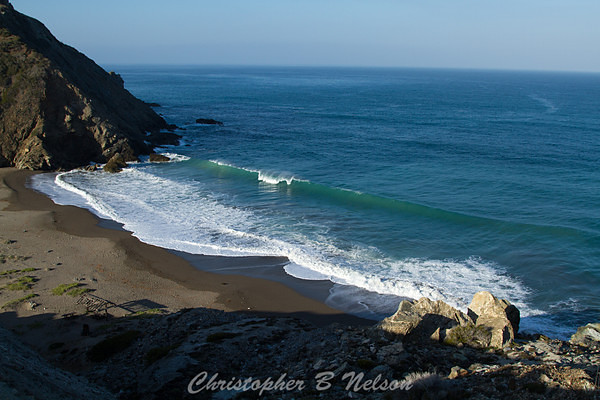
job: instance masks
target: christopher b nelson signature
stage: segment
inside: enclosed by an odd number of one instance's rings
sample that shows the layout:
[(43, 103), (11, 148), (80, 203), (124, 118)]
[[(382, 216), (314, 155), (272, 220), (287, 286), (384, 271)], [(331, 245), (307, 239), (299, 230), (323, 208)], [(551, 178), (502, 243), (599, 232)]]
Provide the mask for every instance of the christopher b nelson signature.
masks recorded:
[[(285, 372), (277, 378), (267, 377), (266, 379), (244, 378), (233, 377), (228, 379), (221, 379), (218, 372), (211, 375), (204, 371), (192, 378), (187, 387), (188, 393), (195, 394), (205, 391), (216, 392), (220, 391), (255, 392), (260, 396), (267, 392), (282, 392), (301, 391), (309, 387), (305, 380), (290, 379)], [(385, 379), (380, 374), (371, 379), (366, 379), (363, 372), (348, 371), (341, 376), (341, 380), (346, 383), (345, 390), (353, 392), (376, 392), (402, 390), (409, 390), (413, 387), (411, 382)], [(314, 388), (318, 391), (326, 391), (332, 387), (331, 381), (336, 377), (335, 373), (330, 371), (318, 372), (314, 377)]]

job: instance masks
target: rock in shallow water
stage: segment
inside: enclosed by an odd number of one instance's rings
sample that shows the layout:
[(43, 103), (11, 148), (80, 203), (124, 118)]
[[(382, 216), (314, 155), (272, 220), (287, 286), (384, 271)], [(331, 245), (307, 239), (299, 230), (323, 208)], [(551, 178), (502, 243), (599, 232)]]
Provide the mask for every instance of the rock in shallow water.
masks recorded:
[(151, 162), (166, 162), (170, 161), (170, 158), (161, 154), (153, 153), (151, 155), (150, 153), (149, 160)]
[(198, 118), (197, 120), (196, 118), (196, 123), (200, 124), (209, 125), (215, 125), (222, 126), (224, 125), (223, 122), (208, 118)]
[(120, 172), (123, 168), (127, 167), (127, 165), (123, 157), (118, 153), (114, 155), (113, 155), (108, 162), (104, 165), (103, 170), (110, 173), (115, 173)]

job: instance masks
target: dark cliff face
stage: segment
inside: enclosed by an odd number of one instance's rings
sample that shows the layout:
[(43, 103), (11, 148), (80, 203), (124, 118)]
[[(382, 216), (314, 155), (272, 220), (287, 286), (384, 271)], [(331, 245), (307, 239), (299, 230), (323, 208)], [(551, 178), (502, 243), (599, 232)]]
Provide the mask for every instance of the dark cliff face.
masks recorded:
[(39, 170), (68, 169), (94, 162), (104, 162), (117, 152), (121, 153), (126, 160), (135, 160), (139, 154), (149, 153), (155, 145), (177, 143), (177, 135), (159, 132), (167, 127), (167, 123), (147, 105), (129, 93), (123, 86), (123, 81), (119, 75), (105, 71), (91, 60), (73, 48), (61, 43), (38, 21), (15, 11), (7, 0), (0, 0), (0, 166), (11, 166)]

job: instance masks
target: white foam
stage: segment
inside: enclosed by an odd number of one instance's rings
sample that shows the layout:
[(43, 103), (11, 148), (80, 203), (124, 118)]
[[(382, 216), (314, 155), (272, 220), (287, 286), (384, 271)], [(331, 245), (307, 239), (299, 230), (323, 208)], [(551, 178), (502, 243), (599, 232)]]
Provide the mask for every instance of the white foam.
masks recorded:
[(163, 152), (165, 153), (159, 153), (169, 158), (170, 160), (170, 162), (181, 162), (190, 160), (190, 157), (183, 155), (175, 153), (167, 152)]
[(218, 165), (241, 170), (255, 174), (257, 174), (258, 181), (273, 185), (286, 184), (291, 185), (293, 181), (308, 182), (308, 181), (301, 179), (297, 178), (290, 173), (278, 172), (264, 171), (253, 169), (236, 166), (236, 165), (219, 160), (210, 160), (210, 162)]
[(538, 102), (543, 106), (546, 108), (546, 112), (549, 114), (555, 113), (558, 109), (558, 107), (552, 103), (549, 99), (544, 98), (534, 94), (533, 94), (528, 97)]
[(57, 175), (55, 179), (55, 183), (60, 187), (66, 190), (76, 194), (82, 197), (86, 202), (89, 206), (98, 212), (102, 215), (110, 219), (117, 220), (118, 216), (112, 208), (100, 201), (96, 198), (85, 191), (77, 187), (76, 185), (65, 182), (65, 177), (71, 175), (80, 174), (84, 174), (85, 172), (75, 170), (63, 173)]
[(435, 300), (442, 300), (465, 311), (474, 293), (480, 290), (489, 290), (499, 297), (508, 299), (520, 308), (523, 317), (542, 314), (527, 306), (528, 290), (516, 279), (509, 276), (500, 265), (475, 257), (459, 260), (439, 260), (412, 258), (392, 259), (375, 248), (356, 245), (342, 248), (328, 234), (327, 227), (312, 226), (303, 228), (300, 223), (263, 217), (255, 212), (228, 204), (227, 200), (213, 194), (199, 182), (183, 183), (152, 175), (150, 165), (139, 164), (118, 174), (95, 172), (74, 171), (57, 175), (55, 181), (57, 185), (85, 199), (86, 203), (100, 214), (120, 223), (142, 241), (155, 245), (196, 254), (237, 256), (246, 255), (263, 255), (286, 256), (291, 262), (284, 267), (288, 274), (302, 279), (321, 280), (326, 279), (340, 285), (357, 287), (373, 293), (410, 298), (428, 297)]
[(288, 177), (276, 174), (261, 172), (263, 171), (258, 171), (258, 180), (269, 184), (276, 185), (277, 185), (281, 183), (285, 183), (289, 185), (295, 180), (293, 176), (292, 177)]
[(285, 267), (286, 273), (301, 279), (328, 279), (335, 283), (354, 286), (377, 293), (416, 299), (426, 297), (435, 300), (442, 300), (455, 307), (465, 311), (473, 295), (478, 291), (485, 290), (493, 292), (497, 297), (508, 299), (520, 309), (523, 316), (540, 315), (542, 311), (530, 308), (525, 300), (529, 295), (528, 289), (517, 280), (506, 274), (501, 267), (493, 263), (484, 261), (476, 257), (463, 260), (436, 260), (409, 258), (401, 260), (392, 260), (384, 258), (377, 260), (360, 254), (354, 257), (355, 263), (346, 261), (346, 266), (343, 261), (352, 258), (344, 253), (335, 264), (309, 257), (297, 257), (297, 253), (290, 256), (293, 262)]

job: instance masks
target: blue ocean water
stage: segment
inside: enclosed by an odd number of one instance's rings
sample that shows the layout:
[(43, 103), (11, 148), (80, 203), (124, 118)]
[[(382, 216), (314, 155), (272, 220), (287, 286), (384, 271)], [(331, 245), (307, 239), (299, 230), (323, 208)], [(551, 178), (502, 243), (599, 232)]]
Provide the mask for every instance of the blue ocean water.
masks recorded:
[[(177, 157), (167, 165), (141, 162), (120, 174), (79, 171), (37, 178), (33, 185), (63, 203), (85, 204), (103, 216), (119, 221), (143, 241), (169, 248), (199, 254), (242, 255), (281, 255), (289, 258), (286, 273), (304, 279), (328, 279), (336, 284), (328, 301), (335, 307), (379, 315), (394, 311), (398, 297), (442, 299), (464, 309), (476, 291), (488, 290), (520, 307), (524, 329), (566, 337), (580, 325), (600, 318), (600, 75), (586, 74), (449, 70), (220, 67), (127, 67), (111, 67), (123, 76), (127, 89), (143, 100), (162, 104), (156, 110), (169, 122), (184, 128), (182, 145), (161, 150)], [(224, 126), (198, 125), (195, 120), (202, 117), (224, 121)]]

